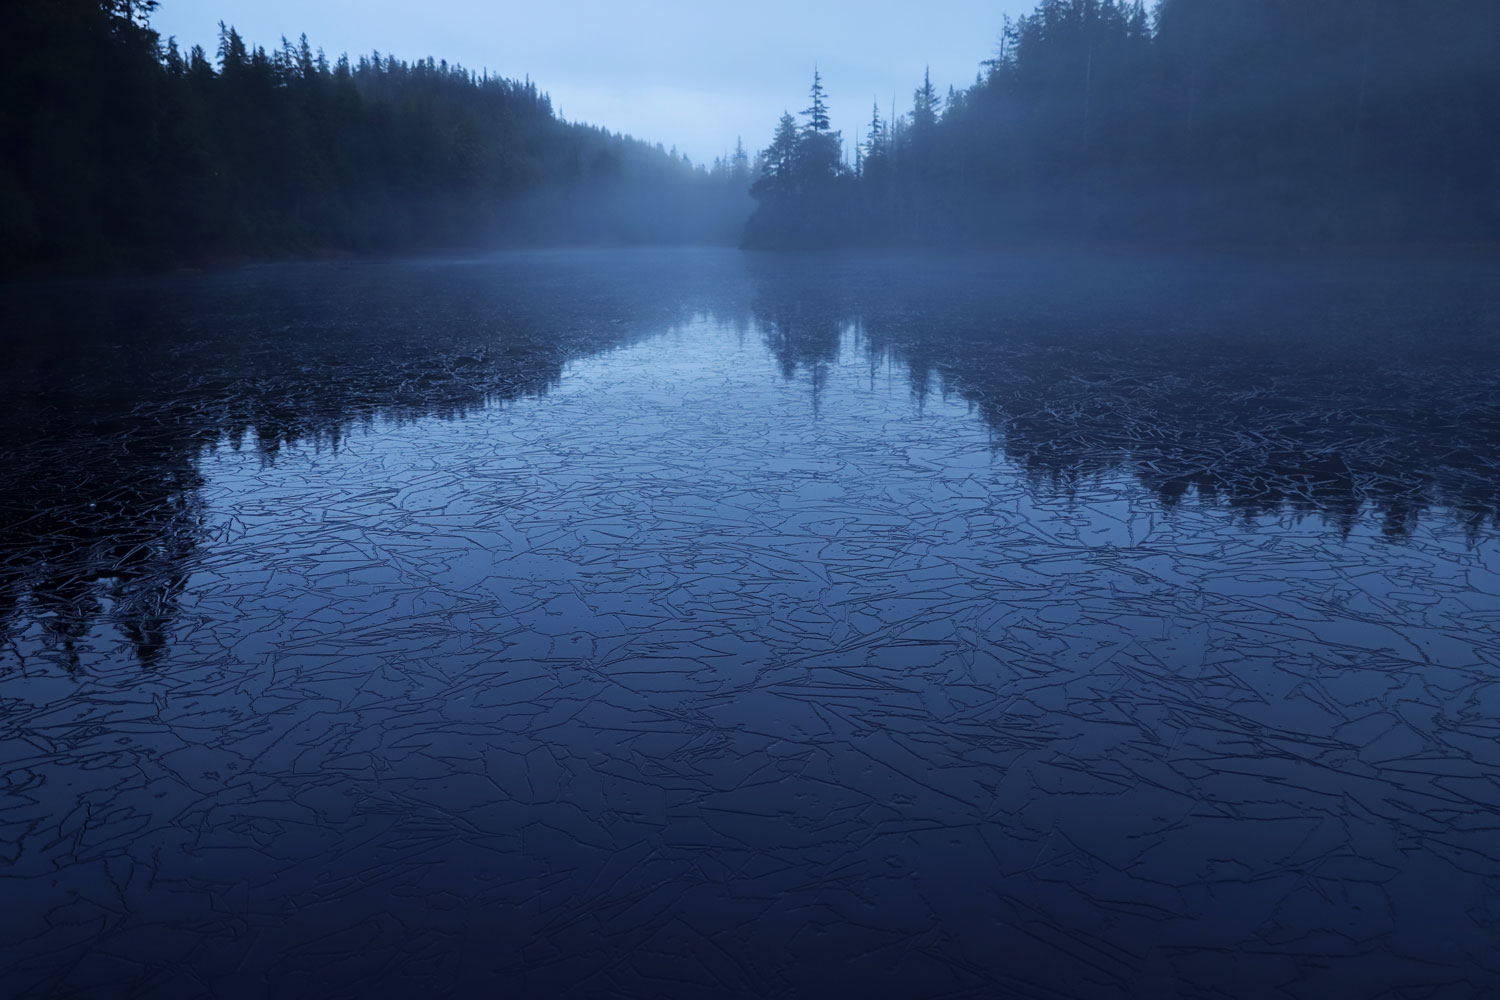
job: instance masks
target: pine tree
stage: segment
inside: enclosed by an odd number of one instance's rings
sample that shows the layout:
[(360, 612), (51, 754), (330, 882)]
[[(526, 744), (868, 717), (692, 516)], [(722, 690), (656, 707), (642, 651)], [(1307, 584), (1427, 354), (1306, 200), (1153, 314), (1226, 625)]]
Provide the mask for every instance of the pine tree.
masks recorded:
[(742, 137), (737, 137), (735, 150), (730, 161), (730, 176), (737, 183), (742, 183), (749, 175), (749, 159), (743, 143)]
[(874, 101), (872, 109), (872, 116), (868, 126), (867, 136), (864, 146), (864, 159), (873, 160), (883, 155), (887, 138), (885, 125), (880, 116), (878, 101)]
[(915, 90), (911, 124), (913, 131), (920, 134), (925, 134), (936, 124), (938, 117), (939, 99), (930, 79), (930, 68), (924, 72), (924, 84)]
[(796, 121), (790, 112), (784, 112), (780, 119), (771, 144), (764, 152), (763, 157), (765, 175), (780, 182), (789, 180), (795, 168), (800, 137)]
[(829, 131), (831, 124), (827, 108), (819, 71), (815, 69), (814, 80), (810, 92), (812, 100), (811, 106), (802, 112), (808, 118), (807, 129), (815, 133), (825, 133)]

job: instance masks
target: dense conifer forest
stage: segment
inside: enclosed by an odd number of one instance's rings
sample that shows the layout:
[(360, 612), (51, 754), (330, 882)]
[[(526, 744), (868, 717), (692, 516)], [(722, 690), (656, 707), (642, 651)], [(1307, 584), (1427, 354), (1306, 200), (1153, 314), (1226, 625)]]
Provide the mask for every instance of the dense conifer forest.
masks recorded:
[(251, 46), (231, 27), (222, 28), (217, 53), (180, 49), (148, 26), (154, 3), (140, 0), (38, 0), (8, 7), (0, 37), (0, 271), (142, 267), (215, 259), (328, 251), (368, 252), (513, 244), (736, 242), (749, 210), (749, 164), (743, 154), (705, 169), (672, 152), (591, 126), (562, 122), (537, 86), (432, 60), (405, 62), (381, 53), (331, 59), (302, 39), (271, 50)]
[(994, 55), (966, 90), (920, 82), (909, 109), (874, 108), (856, 137), (835, 131), (820, 76), (801, 115), (783, 114), (765, 151), (695, 166), (672, 150), (560, 118), (538, 86), (428, 59), (409, 63), (381, 53), (331, 59), (303, 38), (267, 51), (224, 26), (215, 53), (182, 49), (149, 27), (154, 0), (39, 0), (8, 8), (0, 45), (0, 272), (156, 267), (218, 259), (332, 251), (369, 252), (572, 243), (737, 243), (753, 247), (982, 245), (1022, 241), (1394, 242), (1495, 241), (1500, 223), (1500, 4), (1465, 0), (1157, 0), (1042, 0), (1031, 15), (1004, 23)]
[(1043, 0), (1030, 15), (1005, 23), (996, 52), (970, 88), (943, 93), (924, 79), (908, 109), (876, 108), (854, 140), (831, 130), (820, 78), (801, 120), (783, 115), (754, 188), (760, 206), (746, 234), (750, 246), (985, 244), (1021, 240), (1174, 240), (1296, 243), (1319, 242), (1490, 241), (1500, 237), (1500, 4), (1481, 0), (1160, 0), (1151, 10), (1138, 0)]

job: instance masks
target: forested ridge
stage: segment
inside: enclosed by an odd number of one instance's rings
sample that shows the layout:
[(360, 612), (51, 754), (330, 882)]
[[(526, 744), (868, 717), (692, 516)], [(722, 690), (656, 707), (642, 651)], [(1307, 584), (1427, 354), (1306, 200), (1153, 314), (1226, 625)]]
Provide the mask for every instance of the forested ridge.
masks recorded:
[(562, 121), (538, 86), (430, 59), (410, 63), (382, 53), (331, 59), (302, 39), (270, 50), (249, 45), (231, 26), (222, 28), (217, 53), (181, 49), (152, 30), (148, 18), (157, 4), (140, 0), (37, 0), (7, 8), (0, 36), (0, 71), (5, 97), (0, 110), (0, 271), (155, 267), (216, 259), (327, 251), (374, 252), (519, 244), (736, 242), (749, 211), (749, 164), (743, 153), (705, 168), (670, 151), (596, 127)]
[(921, 81), (908, 108), (875, 108), (854, 136), (834, 129), (821, 78), (815, 75), (808, 108), (782, 116), (767, 149), (696, 166), (672, 150), (561, 118), (538, 86), (429, 59), (407, 62), (385, 54), (330, 58), (303, 39), (265, 50), (224, 26), (215, 52), (182, 49), (150, 28), (154, 0), (37, 0), (8, 8), (0, 43), (0, 273), (150, 267), (226, 259), (323, 252), (375, 252), (577, 243), (736, 243), (762, 248), (837, 246), (974, 246), (1025, 241), (1376, 242), (1495, 242), (1500, 231), (1500, 4), (1467, 0), (1157, 0), (1042, 0), (1030, 15), (1003, 24), (994, 56), (965, 90)]
[(802, 116), (782, 115), (754, 190), (760, 206), (746, 233), (749, 246), (985, 244), (1021, 240), (1147, 240), (1298, 243), (1336, 242), (1493, 241), (1500, 236), (1500, 3), (1473, 0), (1161, 0), (1150, 10), (1139, 0), (1043, 0), (1030, 15), (1004, 23), (996, 53), (969, 88), (942, 93), (926, 78), (907, 109), (874, 108), (868, 124), (849, 140), (832, 129), (820, 77)]

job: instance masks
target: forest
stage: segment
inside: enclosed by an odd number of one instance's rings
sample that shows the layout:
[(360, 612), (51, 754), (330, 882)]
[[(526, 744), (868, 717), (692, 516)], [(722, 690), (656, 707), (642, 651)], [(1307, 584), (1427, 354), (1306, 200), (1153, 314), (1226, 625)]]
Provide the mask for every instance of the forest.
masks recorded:
[(331, 59), (303, 38), (271, 50), (250, 45), (231, 27), (221, 27), (217, 53), (181, 50), (149, 27), (155, 0), (44, 0), (7, 8), (0, 52), (0, 272), (158, 268), (177, 264), (320, 252), (384, 252), (539, 244), (734, 243), (750, 210), (748, 159), (743, 153), (707, 167), (693, 165), (673, 150), (559, 118), (536, 83), (481, 74), (431, 58), (410, 63), (382, 53)]
[(1023, 241), (1173, 241), (1295, 244), (1494, 241), (1500, 227), (1500, 4), (1467, 0), (1160, 0), (1150, 12), (1140, 0), (1043, 0), (1030, 15), (1005, 22), (995, 53), (969, 88), (941, 93), (925, 78), (905, 110), (875, 108), (856, 140), (832, 130), (821, 79), (815, 75), (808, 109), (779, 121), (754, 188), (759, 207), (745, 236), (751, 246), (979, 245)]
[(920, 82), (909, 109), (875, 107), (855, 138), (834, 129), (821, 78), (815, 74), (808, 108), (781, 116), (767, 149), (696, 166), (674, 150), (560, 118), (539, 86), (429, 59), (409, 62), (381, 53), (331, 59), (304, 38), (266, 50), (224, 25), (215, 54), (162, 38), (149, 26), (155, 0), (46, 0), (10, 8), (0, 45), (0, 273), (136, 269), (293, 254), (390, 252), (528, 245), (736, 244), (759, 248), (997, 245), (1021, 242), (1134, 241), (1269, 243), (1493, 242), (1500, 230), (1500, 4), (1437, 0), (1415, 7), (1400, 0), (1161, 0), (1150, 10), (1139, 0), (1043, 0), (1030, 15), (1003, 22), (995, 52), (966, 90)]

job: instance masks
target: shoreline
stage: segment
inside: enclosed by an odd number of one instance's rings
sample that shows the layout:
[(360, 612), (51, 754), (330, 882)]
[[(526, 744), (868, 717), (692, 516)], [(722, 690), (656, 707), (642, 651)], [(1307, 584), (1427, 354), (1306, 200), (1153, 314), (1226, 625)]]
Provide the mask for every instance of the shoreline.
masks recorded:
[(1155, 241), (1017, 241), (958, 246), (937, 244), (860, 246), (851, 244), (816, 247), (762, 247), (715, 243), (589, 243), (505, 244), (482, 247), (454, 247), (364, 252), (332, 248), (269, 254), (213, 254), (194, 260), (159, 266), (46, 267), (0, 274), (0, 288), (74, 281), (157, 278), (222, 272), (262, 265), (409, 260), (435, 260), (526, 252), (623, 251), (686, 249), (738, 250), (749, 255), (893, 258), (918, 256), (951, 258), (1022, 254), (1028, 252), (1051, 255), (1127, 256), (1134, 255), (1245, 256), (1302, 259), (1350, 257), (1430, 259), (1500, 255), (1500, 242), (1339, 242), (1287, 244), (1264, 242)]

